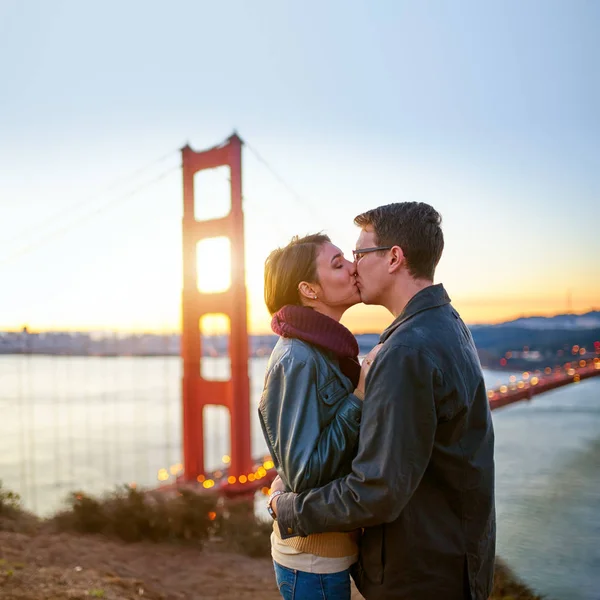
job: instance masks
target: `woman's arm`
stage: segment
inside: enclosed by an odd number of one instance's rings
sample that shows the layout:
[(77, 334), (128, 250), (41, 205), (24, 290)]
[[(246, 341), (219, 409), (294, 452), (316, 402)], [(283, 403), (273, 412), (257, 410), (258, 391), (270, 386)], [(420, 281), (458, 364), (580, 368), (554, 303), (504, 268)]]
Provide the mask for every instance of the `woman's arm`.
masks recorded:
[(339, 407), (331, 422), (321, 430), (319, 419), (321, 401), (317, 387), (318, 376), (316, 361), (308, 353), (299, 357), (290, 352), (280, 360), (268, 374), (259, 407), (259, 415), (264, 434), (274, 452), (278, 465), (292, 491), (298, 492), (320, 486), (330, 481), (342, 466), (353, 458), (356, 450), (363, 403), (353, 394), (347, 394), (339, 403)]

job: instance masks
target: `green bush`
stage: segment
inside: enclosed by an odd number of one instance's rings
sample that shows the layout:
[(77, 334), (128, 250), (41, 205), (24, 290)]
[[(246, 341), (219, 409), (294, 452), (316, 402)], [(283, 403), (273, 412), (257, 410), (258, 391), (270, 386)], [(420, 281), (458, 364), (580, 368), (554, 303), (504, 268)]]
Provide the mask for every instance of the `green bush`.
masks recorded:
[(3, 489), (1, 480), (0, 483), (0, 515), (8, 516), (12, 516), (21, 510), (21, 499), (18, 493)]

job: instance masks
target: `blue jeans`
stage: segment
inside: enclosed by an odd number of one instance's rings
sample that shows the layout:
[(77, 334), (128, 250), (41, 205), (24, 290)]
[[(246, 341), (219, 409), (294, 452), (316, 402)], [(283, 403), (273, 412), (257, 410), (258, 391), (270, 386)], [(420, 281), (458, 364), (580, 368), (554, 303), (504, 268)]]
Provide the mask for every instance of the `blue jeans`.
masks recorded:
[(330, 574), (315, 574), (286, 568), (274, 561), (274, 565), (277, 584), (283, 600), (350, 600), (351, 594), (350, 569)]

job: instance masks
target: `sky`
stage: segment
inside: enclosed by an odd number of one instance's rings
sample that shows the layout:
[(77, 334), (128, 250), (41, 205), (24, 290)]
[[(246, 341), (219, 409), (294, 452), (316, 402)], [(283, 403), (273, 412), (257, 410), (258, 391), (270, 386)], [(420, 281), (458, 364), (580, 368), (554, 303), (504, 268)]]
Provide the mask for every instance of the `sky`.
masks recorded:
[[(446, 248), (436, 274), (467, 323), (499, 322), (523, 315), (544, 315), (600, 308), (599, 224), (600, 168), (600, 4), (592, 1), (406, 1), (205, 2), (201, 0), (106, 2), (0, 0), (0, 329), (169, 331), (178, 329), (180, 316), (182, 192), (179, 149), (187, 143), (199, 151), (221, 142), (235, 130), (247, 144), (243, 156), (246, 263), (250, 331), (269, 332), (269, 319), (262, 297), (263, 266), (267, 253), (298, 235), (324, 230), (349, 257), (359, 233), (352, 220), (357, 213), (389, 202), (413, 200), (430, 202), (442, 214)], [(198, 218), (210, 218), (227, 213), (227, 172), (219, 169), (196, 175)], [(199, 250), (201, 284), (215, 290), (227, 269), (227, 246), (216, 240)], [(378, 332), (393, 319), (382, 307), (356, 306), (343, 320), (355, 332)]]

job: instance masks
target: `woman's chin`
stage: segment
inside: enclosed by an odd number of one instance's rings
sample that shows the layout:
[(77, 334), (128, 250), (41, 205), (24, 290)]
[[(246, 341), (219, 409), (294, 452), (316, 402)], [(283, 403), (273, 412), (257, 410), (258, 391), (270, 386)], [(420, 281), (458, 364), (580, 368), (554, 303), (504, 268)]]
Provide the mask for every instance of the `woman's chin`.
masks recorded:
[(348, 303), (348, 307), (351, 307), (356, 305), (362, 302), (360, 294), (357, 289), (355, 294), (349, 299)]

